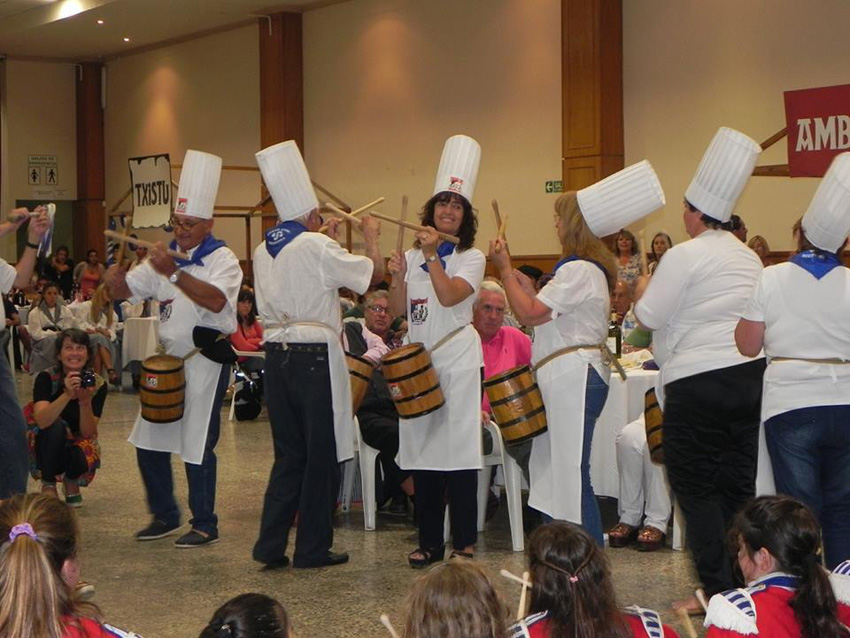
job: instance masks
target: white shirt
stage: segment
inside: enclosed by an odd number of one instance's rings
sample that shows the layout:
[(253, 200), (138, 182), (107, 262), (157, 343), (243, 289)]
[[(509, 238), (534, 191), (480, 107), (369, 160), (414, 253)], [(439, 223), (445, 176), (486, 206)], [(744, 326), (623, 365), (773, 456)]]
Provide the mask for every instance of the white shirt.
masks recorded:
[[(820, 359), (840, 358), (850, 361), (850, 269), (838, 266), (819, 280), (797, 265), (787, 262), (766, 268), (743, 315), (746, 320), (765, 323), (764, 351), (768, 358), (777, 357)], [(765, 372), (762, 411), (763, 420), (788, 411), (805, 407), (850, 404), (850, 364), (819, 364), (802, 361), (778, 361), (770, 365)]]
[(690, 240), (669, 249), (660, 262), (643, 296), (636, 305), (635, 311), (640, 323), (654, 331), (653, 346), (655, 357), (663, 371), (663, 384), (704, 372), (742, 364), (754, 360), (740, 354), (734, 340), (734, 331), (762, 271), (762, 265), (755, 253), (727, 231), (709, 229)]
[[(267, 251), (265, 242), (261, 242), (254, 251), (255, 290), (258, 311), (264, 323), (264, 342), (282, 342), (285, 330), (268, 325), (281, 322), (285, 315), (291, 322), (317, 322), (327, 324), (337, 336), (342, 332), (341, 310), (338, 288), (346, 287), (362, 295), (367, 290), (372, 276), (373, 264), (369, 258), (351, 254), (335, 241), (320, 233), (303, 232), (273, 258)], [(286, 333), (286, 341), (306, 343), (327, 343), (329, 331), (318, 327), (293, 326)]]
[(77, 321), (79, 329), (86, 331), (96, 331), (99, 327), (107, 331), (109, 335), (109, 340), (113, 341), (117, 338), (116, 327), (118, 320), (117, 316), (113, 313), (113, 321), (110, 327), (107, 324), (107, 313), (102, 311), (96, 323), (91, 321), (91, 300), (80, 303), (79, 313), (77, 316), (83, 318)]
[(484, 274), (486, 263), (485, 255), (478, 249), (472, 248), (460, 252), (456, 249), (445, 258), (445, 271), (450, 278), (459, 277), (468, 283), (474, 292), (465, 299), (452, 307), (444, 307), (438, 300), (431, 284), (430, 274), (420, 267), (426, 262), (420, 249), (411, 249), (406, 252), (407, 272), (405, 280), (408, 285), (408, 337), (410, 343), (421, 342), (430, 350), (438, 341), (456, 329), (466, 326), (472, 322), (473, 308)]
[(54, 326), (61, 330), (77, 327), (76, 322), (72, 313), (68, 307), (64, 305), (56, 306), (60, 309), (58, 322), (54, 323), (52, 317), (55, 316), (56, 308), (50, 311), (50, 316), (46, 315), (39, 305), (28, 313), (27, 328), (30, 335), (36, 341), (50, 335), (57, 335), (56, 331), (45, 330), (45, 327), (49, 327)]
[[(6, 295), (11, 290), (14, 285), (15, 280), (17, 276), (17, 270), (4, 260), (0, 259), (0, 294)], [(0, 307), (0, 329), (5, 325), (5, 307)], [(0, 306), (4, 305), (1, 302)]]

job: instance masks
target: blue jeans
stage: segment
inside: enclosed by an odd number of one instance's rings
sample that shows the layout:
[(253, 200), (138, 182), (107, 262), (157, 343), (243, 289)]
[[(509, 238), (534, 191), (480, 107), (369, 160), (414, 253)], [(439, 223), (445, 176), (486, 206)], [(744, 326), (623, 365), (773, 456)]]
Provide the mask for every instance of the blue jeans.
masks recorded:
[[(604, 545), (603, 531), (600, 511), (591, 482), (590, 467), (591, 446), (596, 423), (606, 402), (609, 391), (609, 387), (592, 366), (588, 366), (588, 374), (585, 391), (585, 406), (583, 442), (581, 465), (581, 504), (582, 526), (600, 546)], [(543, 513), (542, 518), (543, 522), (549, 522), (554, 519)]]
[(790, 411), (768, 419), (765, 424), (766, 440), (772, 463), (777, 491), (798, 498), (812, 509), (821, 524), (826, 565), (830, 570), (850, 556), (850, 405), (802, 408)]
[[(214, 449), (219, 437), (222, 401), (228, 384), (231, 366), (223, 365), (215, 392), (215, 398), (210, 419), (202, 462), (200, 465), (185, 463), (189, 496), (189, 506), (194, 517), (189, 521), (193, 529), (209, 534), (217, 533), (217, 516), (214, 512), (216, 487), (217, 461)], [(170, 453), (137, 448), (137, 460), (145, 486), (149, 509), (154, 518), (163, 522), (176, 525), (180, 523), (180, 511), (174, 496)]]
[(26, 492), (28, 469), (28, 450), (26, 438), (26, 427), (21, 408), (16, 394), (14, 380), (10, 365), (6, 357), (0, 354), (0, 500), (7, 499), (13, 495)]

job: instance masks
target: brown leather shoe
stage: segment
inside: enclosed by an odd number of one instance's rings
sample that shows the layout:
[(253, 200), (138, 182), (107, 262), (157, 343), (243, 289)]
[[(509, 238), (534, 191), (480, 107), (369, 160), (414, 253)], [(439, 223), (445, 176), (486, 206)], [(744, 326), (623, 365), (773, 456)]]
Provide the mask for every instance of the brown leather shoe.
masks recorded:
[(619, 523), (608, 531), (609, 547), (616, 548), (627, 547), (630, 543), (636, 539), (638, 532), (638, 528), (624, 523)]
[(653, 526), (645, 525), (638, 532), (637, 537), (638, 547), (639, 551), (649, 552), (656, 551), (664, 546), (666, 539), (666, 534)]

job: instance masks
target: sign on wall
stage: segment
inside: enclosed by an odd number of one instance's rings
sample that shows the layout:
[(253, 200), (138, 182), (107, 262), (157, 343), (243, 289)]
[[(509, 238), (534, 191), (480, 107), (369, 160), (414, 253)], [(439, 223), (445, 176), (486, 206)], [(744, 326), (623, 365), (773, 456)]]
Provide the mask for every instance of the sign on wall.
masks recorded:
[(33, 198), (54, 199), (63, 199), (67, 197), (67, 189), (61, 186), (57, 155), (27, 155), (27, 184), (32, 187), (32, 193)]
[(162, 154), (144, 157), (128, 158), (132, 187), (133, 209), (132, 226), (136, 228), (147, 228), (167, 225), (172, 213), (172, 189), (170, 159), (168, 154)]
[(788, 91), (784, 92), (787, 131), (789, 172), (791, 177), (822, 177), (836, 154), (850, 150), (850, 84), (822, 88)]

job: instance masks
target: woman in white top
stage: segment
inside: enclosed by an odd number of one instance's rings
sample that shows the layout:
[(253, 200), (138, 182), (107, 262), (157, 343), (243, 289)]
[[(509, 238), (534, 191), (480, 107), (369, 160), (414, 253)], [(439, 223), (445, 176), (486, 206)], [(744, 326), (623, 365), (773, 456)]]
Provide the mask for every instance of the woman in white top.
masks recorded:
[(736, 330), (736, 342), (742, 354), (755, 357), (763, 348), (769, 362), (765, 375), (761, 417), (765, 425), (766, 440), (772, 463), (777, 491), (799, 498), (813, 510), (821, 523), (826, 564), (831, 569), (850, 556), (850, 363), (850, 270), (842, 265), (839, 254), (844, 251), (846, 235), (837, 237), (831, 245), (815, 239), (822, 247), (813, 242), (804, 229), (796, 233), (798, 252), (790, 261), (766, 268)]
[(102, 375), (102, 370), (106, 370), (109, 382), (116, 385), (120, 383), (120, 378), (113, 365), (118, 353), (116, 323), (116, 317), (113, 307), (113, 301), (106, 284), (100, 284), (95, 291), (90, 302), (84, 302), (87, 306), (84, 315), (85, 319), (79, 327), (89, 334), (95, 354), (93, 363), (95, 372)]
[[(434, 195), (423, 207), (421, 221), (427, 229), (417, 233), (415, 247), (402, 255), (394, 251), (387, 266), (392, 278), (389, 297), (391, 314), (399, 316), (407, 311), (409, 342), (420, 342), (431, 351), (432, 363), (437, 372), (446, 404), (428, 415), (399, 421), (399, 467), (413, 471), (419, 531), (419, 547), (409, 555), (410, 565), (418, 569), (443, 558), (444, 485), (448, 487), (454, 555), (471, 556), (477, 537), (477, 474), (482, 465), (482, 438), (480, 420), (482, 349), (478, 334), (472, 325), (473, 304), (484, 275), (485, 256), (473, 246), (478, 221), (470, 203), (464, 196), (442, 190)], [(458, 246), (440, 239), (437, 231), (459, 237)], [(450, 340), (433, 351), (434, 345), (453, 333)]]
[[(589, 466), (591, 443), (595, 424), (607, 398), (610, 370), (602, 358), (599, 346), (607, 337), (611, 290), (617, 282), (617, 263), (610, 251), (591, 231), (582, 214), (575, 191), (561, 195), (555, 204), (555, 222), (564, 257), (556, 265), (554, 276), (536, 295), (529, 279), (512, 268), (506, 244), (501, 240), (491, 242), (490, 255), (500, 274), (510, 304), (520, 324), (535, 327), (531, 361), (537, 366), (537, 378), (546, 408), (548, 431), (534, 438), (530, 460), (531, 489), (528, 504), (551, 518), (580, 523), (601, 546), (603, 539), (601, 517), (590, 480)], [(567, 349), (559, 356), (555, 353)]]
[(40, 301), (28, 314), (28, 329), (32, 342), (32, 350), (30, 355), (29, 368), (30, 374), (34, 375), (55, 365), (55, 340), (58, 333), (65, 329), (76, 327), (73, 315), (62, 301), (58, 284), (52, 282), (45, 285)]

